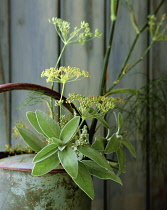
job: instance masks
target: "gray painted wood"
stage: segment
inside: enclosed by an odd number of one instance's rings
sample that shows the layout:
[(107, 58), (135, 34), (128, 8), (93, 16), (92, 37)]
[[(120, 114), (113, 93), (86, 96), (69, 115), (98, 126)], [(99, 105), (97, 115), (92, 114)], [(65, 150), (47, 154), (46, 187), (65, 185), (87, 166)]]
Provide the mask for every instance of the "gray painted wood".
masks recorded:
[[(89, 42), (84, 45), (76, 45), (68, 46), (65, 52), (63, 61), (62, 65), (68, 66), (73, 66), (78, 67), (90, 73), (90, 77), (77, 82), (72, 83), (68, 84), (67, 90), (66, 90), (65, 94), (67, 97), (69, 92), (74, 92), (82, 94), (86, 96), (94, 95), (98, 94), (99, 85), (100, 81), (100, 76), (102, 68), (103, 53), (104, 49), (103, 42), (103, 38), (95, 39)], [(71, 28), (75, 27), (80, 25), (81, 21), (84, 21), (89, 23), (93, 32), (97, 27), (104, 35), (103, 27), (104, 19), (103, 15), (101, 15), (104, 10), (104, 2), (102, 1), (90, 0), (92, 1), (86, 0), (79, 0), (77, 1), (70, 0), (66, 1), (62, 1), (62, 18), (71, 23), (72, 23)], [(100, 210), (104, 208), (103, 203), (103, 198), (104, 194), (103, 189), (103, 181), (98, 179), (94, 179), (95, 185), (95, 199), (92, 204), (92, 209), (96, 210)]]
[[(45, 85), (45, 79), (40, 79), (40, 74), (44, 69), (55, 65), (58, 54), (58, 44), (53, 25), (48, 23), (47, 19), (58, 15), (58, 9), (60, 9), (61, 17), (67, 21), (72, 22), (72, 26), (79, 25), (82, 19), (90, 23), (91, 28), (95, 29), (96, 27), (104, 34), (102, 38), (94, 40), (84, 46), (69, 46), (66, 50), (61, 65), (69, 65), (79, 67), (90, 72), (91, 76), (90, 78), (69, 85), (65, 95), (72, 91), (88, 95), (94, 95), (98, 94), (98, 88), (100, 80), (102, 68), (102, 62), (105, 48), (104, 41), (108, 35), (110, 24), (110, 0), (104, 1), (98, 0), (70, 0), (66, 1), (51, 0), (47, 1), (43, 0), (14, 0), (10, 1), (10, 11), (7, 0), (1, 0), (0, 5), (0, 70), (0, 83), (9, 82), (27, 82)], [(134, 210), (148, 210), (147, 192), (151, 198), (151, 209), (165, 209), (166, 201), (166, 193), (165, 189), (167, 172), (163, 172), (161, 179), (154, 171), (154, 165), (150, 165), (149, 172), (143, 157), (146, 151), (141, 148), (140, 142), (134, 142), (137, 152), (137, 160), (128, 157), (127, 169), (127, 173), (122, 176), (123, 183), (123, 187), (111, 181), (106, 181), (106, 190), (104, 187), (104, 182), (95, 179), (96, 196), (92, 204), (92, 210)], [(119, 9), (118, 23), (116, 26), (115, 40), (108, 70), (107, 81), (107, 88), (115, 81), (118, 72), (121, 67), (135, 34), (135, 31), (132, 26), (125, 6), (121, 0), (121, 5)], [(150, 55), (130, 73), (125, 76), (117, 87), (138, 88), (145, 84), (148, 78), (148, 63), (150, 60), (150, 79), (156, 78), (162, 73), (167, 73), (166, 66), (166, 43), (156, 43)], [(0, 114), (0, 131), (1, 135), (0, 140), (0, 150), (4, 150), (4, 146), (9, 140), (9, 124), (13, 126), (15, 121), (25, 117), (25, 111), (39, 109), (46, 109), (46, 106), (40, 104), (34, 107), (26, 107), (22, 109), (17, 109), (20, 105), (20, 101), (24, 100), (27, 95), (24, 91), (16, 91), (12, 93), (11, 102), (11, 109), (6, 112), (5, 109), (8, 108), (8, 100), (4, 100), (4, 95), (0, 93)], [(134, 5), (135, 15), (140, 29), (147, 18), (148, 1), (133, 1)], [(130, 63), (134, 62), (141, 56), (145, 49), (147, 41), (147, 33), (144, 33), (139, 40)], [(150, 4), (153, 3), (154, 9), (161, 0), (149, 0)], [(146, 175), (150, 177), (150, 186), (146, 184)], [(167, 12), (166, 1), (161, 13)], [(10, 46), (9, 46), (8, 33), (10, 29)], [(9, 47), (11, 56), (9, 65)], [(11, 143), (15, 144), (16, 142), (13, 138)], [(61, 8), (58, 8), (58, 3), (61, 3)], [(10, 17), (10, 26), (9, 21), (8, 17)], [(11, 121), (7, 120), (11, 117)], [(105, 27), (104, 23), (106, 17)], [(11, 67), (9, 72), (9, 66)]]
[[(163, 90), (165, 94), (162, 97), (161, 102), (157, 108), (156, 113), (158, 110), (158, 116), (154, 120), (150, 122), (151, 127), (151, 131), (154, 132), (155, 121), (156, 123), (156, 135), (153, 136), (153, 138), (149, 138), (149, 150), (150, 156), (149, 160), (150, 162), (149, 166), (150, 172), (150, 205), (152, 210), (160, 209), (163, 210), (167, 209), (167, 203), (166, 199), (167, 195), (167, 169), (166, 164), (167, 156), (166, 152), (167, 146), (167, 135), (166, 122), (167, 116), (165, 111), (166, 109), (166, 101), (164, 101), (164, 98), (167, 97), (167, 92), (166, 94), (167, 87), (164, 85)], [(150, 80), (158, 79), (159, 78), (163, 79), (167, 73), (167, 61), (166, 57), (167, 53), (167, 42), (156, 42), (153, 47), (151, 52), (150, 67)], [(167, 14), (167, 1), (165, 3), (160, 11), (157, 16), (160, 21), (161, 16), (165, 13)], [(153, 11), (160, 1), (153, 0), (153, 4), (150, 9)], [(159, 86), (157, 85), (154, 89), (155, 95), (157, 91), (158, 93)], [(152, 103), (156, 103), (153, 100)]]
[[(121, 176), (123, 184), (123, 187), (117, 184), (112, 182), (108, 182), (107, 187), (107, 193), (108, 209), (117, 210), (131, 210), (135, 209), (138, 210), (145, 209), (146, 202), (145, 185), (146, 181), (145, 176), (145, 164), (142, 159), (143, 153), (141, 149), (141, 145), (137, 139), (137, 131), (135, 136), (131, 134), (131, 130), (128, 126), (128, 134), (127, 138), (132, 140), (134, 144), (137, 151), (137, 160), (131, 157), (130, 158), (127, 151), (128, 161), (125, 169), (126, 173)], [(115, 33), (114, 36), (113, 49), (111, 53), (108, 74), (108, 78), (107, 87), (109, 88), (117, 78), (119, 72), (122, 67), (131, 46), (135, 37), (136, 37), (136, 33), (133, 27), (131, 22), (129, 13), (126, 5), (121, 2), (118, 9), (118, 14)], [(125, 75), (115, 88), (132, 88), (137, 89), (145, 84), (146, 80), (146, 71), (147, 61), (145, 58), (144, 61), (137, 66), (130, 72)], [(135, 14), (139, 29), (143, 26), (147, 19), (147, 1), (136, 1), (134, 5)], [(142, 35), (137, 44), (131, 58), (128, 63), (131, 65), (137, 61), (142, 55), (146, 47), (146, 34)], [(110, 115), (110, 123), (114, 120), (114, 115)], [(118, 97), (124, 97), (123, 94)], [(109, 13), (108, 15), (108, 22), (109, 20)]]
[[(7, 83), (9, 82), (10, 73), (9, 72), (9, 33), (8, 28), (9, 24), (8, 19), (8, 1), (6, 0), (2, 0), (0, 3), (0, 84)], [(9, 134), (10, 136), (9, 127), (9, 105), (8, 94), (6, 93), (2, 94), (0, 94), (0, 134), (1, 132), (0, 139), (0, 151), (3, 151), (5, 148), (5, 144), (8, 143), (9, 143)]]
[[(24, 0), (15, 0), (11, 2), (11, 62), (12, 82), (21, 82), (34, 83), (42, 85), (49, 86), (49, 84), (46, 84), (46, 78), (40, 78), (41, 72), (48, 68), (55, 66), (56, 61), (57, 57), (57, 51), (58, 47), (55, 30), (53, 25), (48, 22), (48, 18), (49, 19), (57, 15), (58, 8), (58, 1), (52, 0), (47, 2), (47, 4), (45, 0), (38, 0), (36, 1), (32, 0), (28, 1)], [(24, 101), (29, 94), (25, 91), (18, 91), (12, 94), (12, 117), (11, 122), (13, 127), (16, 121), (23, 118), (26, 118), (25, 111), (40, 109), (46, 109), (45, 104), (40, 104), (34, 107), (23, 107), (22, 109), (18, 109), (20, 106), (20, 102)], [(17, 142), (13, 139), (13, 145)]]

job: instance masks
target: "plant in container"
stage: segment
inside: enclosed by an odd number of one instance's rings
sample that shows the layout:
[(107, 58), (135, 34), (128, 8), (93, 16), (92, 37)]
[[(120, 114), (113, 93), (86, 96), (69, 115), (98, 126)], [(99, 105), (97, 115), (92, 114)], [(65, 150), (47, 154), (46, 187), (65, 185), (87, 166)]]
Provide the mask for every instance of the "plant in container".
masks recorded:
[[(76, 185), (92, 199), (94, 198), (94, 191), (92, 177), (93, 176), (103, 179), (110, 179), (121, 184), (122, 184), (121, 180), (118, 176), (124, 171), (125, 165), (125, 156), (124, 147), (127, 147), (134, 157), (135, 155), (135, 151), (132, 145), (125, 137), (126, 133), (124, 130), (124, 126), (123, 119), (121, 114), (115, 115), (116, 123), (116, 129), (115, 133), (111, 133), (109, 124), (105, 121), (105, 116), (108, 111), (115, 108), (117, 104), (122, 103), (122, 99), (118, 98), (102, 96), (88, 96), (88, 97), (75, 93), (70, 93), (68, 99), (63, 96), (67, 83), (76, 81), (84, 78), (89, 77), (89, 73), (76, 67), (65, 66), (57, 67), (65, 47), (70, 44), (84, 44), (93, 38), (101, 36), (100, 32), (96, 29), (94, 34), (90, 32), (89, 24), (83, 21), (79, 28), (75, 27), (73, 32), (70, 32), (70, 23), (58, 18), (53, 18), (49, 21), (54, 24), (56, 30), (64, 45), (55, 67), (52, 67), (42, 72), (41, 77), (47, 77), (47, 82), (51, 82), (51, 89), (33, 84), (13, 84), (15, 90), (21, 86), (29, 89), (35, 90), (35, 89), (43, 94), (51, 96), (51, 100), (47, 103), (50, 111), (49, 115), (41, 110), (37, 110), (34, 112), (27, 112), (26, 115), (31, 125), (42, 137), (41, 139), (33, 132), (29, 129), (17, 126), (18, 131), (24, 140), (36, 154), (33, 160), (32, 176), (40, 176), (44, 175), (58, 167), (60, 165), (66, 172)], [(107, 129), (107, 134), (104, 136), (97, 136), (92, 139), (95, 133), (95, 130), (93, 130), (88, 126), (87, 119), (97, 119), (98, 127), (102, 126)], [(59, 107), (59, 119), (55, 121), (55, 114), (53, 110), (53, 97), (55, 100), (55, 105)], [(60, 94), (53, 90), (54, 82), (62, 83), (62, 90)], [(117, 160), (109, 160), (105, 156), (112, 153), (115, 153)], [(12, 84), (3, 85), (7, 89), (11, 87)], [(3, 168), (7, 163), (2, 162)], [(67, 108), (68, 112), (64, 110), (63, 106)], [(16, 161), (15, 156), (14, 161), (15, 163)]]
[[(136, 154), (132, 144), (126, 138), (126, 132), (124, 129), (124, 121), (121, 113), (115, 114), (115, 132), (111, 132), (110, 126), (105, 119), (106, 114), (118, 106), (124, 100), (117, 98), (108, 96), (115, 93), (133, 92), (137, 91), (130, 89), (114, 89), (124, 75), (140, 62), (149, 50), (155, 40), (148, 46), (141, 59), (130, 66), (127, 64), (140, 34), (147, 28), (147, 24), (139, 31), (137, 29), (137, 35), (127, 57), (118, 77), (110, 88), (105, 91), (105, 80), (111, 47), (113, 39), (114, 29), (119, 1), (111, 1), (112, 17), (113, 22), (110, 35), (108, 47), (105, 58), (102, 79), (99, 94), (98, 96), (86, 96), (76, 93), (70, 93), (67, 98), (63, 97), (67, 83), (76, 81), (84, 78), (89, 77), (89, 73), (76, 67), (64, 66), (59, 67), (60, 60), (65, 49), (68, 45), (77, 44), (84, 44), (94, 38), (102, 36), (97, 28), (93, 34), (90, 30), (89, 24), (82, 21), (80, 27), (75, 27), (71, 33), (70, 28), (70, 23), (58, 18), (52, 18), (50, 21), (55, 27), (57, 33), (63, 44), (62, 50), (55, 66), (47, 69), (41, 73), (41, 77), (47, 77), (46, 81), (51, 83), (51, 88), (29, 83), (13, 83), (0, 85), (0, 92), (15, 90), (31, 90), (39, 93), (37, 97), (41, 97), (46, 94), (51, 99), (47, 101), (49, 110), (49, 114), (40, 110), (33, 112), (27, 112), (26, 115), (29, 122), (36, 131), (35, 133), (28, 129), (17, 126), (18, 131), (24, 140), (36, 153), (36, 155), (31, 155), (31, 160), (33, 157), (33, 163), (31, 163), (28, 170), (32, 170), (32, 175), (25, 179), (24, 185), (22, 189), (25, 189), (25, 185), (30, 187), (27, 193), (23, 192), (19, 186), (20, 176), (16, 176), (13, 182), (14, 175), (8, 174), (9, 180), (12, 176), (12, 183), (9, 187), (17, 181), (16, 185), (20, 191), (13, 187), (10, 196), (10, 200), (14, 201), (16, 194), (20, 195), (20, 203), (41, 209), (51, 207), (56, 209), (61, 208), (81, 209), (81, 206), (76, 206), (77, 203), (81, 202), (84, 210), (90, 208), (90, 200), (88, 199), (88, 205), (84, 203), (86, 198), (94, 199), (94, 190), (92, 176), (95, 176), (101, 179), (110, 179), (122, 185), (120, 174), (125, 172), (126, 158), (125, 149), (126, 147), (135, 158)], [(0, 163), (1, 167), (5, 168), (8, 163), (12, 169), (19, 163), (19, 167), (24, 168), (24, 163), (28, 161), (26, 156), (20, 156), (19, 160), (15, 157), (14, 159)], [(59, 176), (58, 174), (58, 183), (55, 182), (56, 178), (52, 176), (58, 166), (59, 170), (63, 174), (63, 178), (60, 182)], [(54, 90), (54, 82), (60, 83), (61, 87), (61, 94)], [(103, 127), (105, 130), (104, 135), (95, 135), (99, 127)], [(35, 189), (34, 177), (38, 176), (39, 183)], [(54, 104), (58, 109), (58, 117), (56, 120), (56, 115), (54, 111)], [(51, 200), (45, 202), (41, 197), (51, 197)], [(113, 160), (107, 157), (112, 154)], [(61, 184), (63, 187), (63, 193), (60, 189)], [(60, 195), (64, 195), (63, 201), (60, 197)], [(53, 201), (56, 196), (59, 201)], [(47, 187), (42, 191), (41, 186)], [(41, 140), (38, 136), (37, 133), (41, 135)], [(64, 191), (65, 187), (67, 190), (66, 194)], [(45, 180), (50, 180), (47, 184)], [(133, 22), (136, 29), (135, 22)], [(34, 193), (36, 197), (33, 197)]]

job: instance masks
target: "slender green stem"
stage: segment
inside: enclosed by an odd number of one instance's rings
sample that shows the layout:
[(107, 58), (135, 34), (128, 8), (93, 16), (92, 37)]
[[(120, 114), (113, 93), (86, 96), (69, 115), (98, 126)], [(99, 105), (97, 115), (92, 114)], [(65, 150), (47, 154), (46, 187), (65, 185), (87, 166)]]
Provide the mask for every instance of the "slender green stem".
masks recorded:
[[(127, 72), (134, 68), (138, 63), (142, 61), (152, 46), (154, 42), (154, 40), (152, 40), (152, 41), (143, 54), (140, 59), (135, 62), (131, 67), (127, 69)], [(121, 79), (123, 75), (119, 78)]]
[(50, 116), (53, 120), (54, 118), (54, 113), (52, 109), (50, 108), (52, 107), (49, 101), (47, 101), (47, 105), (49, 109), (50, 113)]
[[(104, 63), (103, 72), (102, 80), (100, 88), (100, 95), (102, 95), (104, 91), (104, 89), (106, 82), (106, 78), (107, 68), (109, 60), (109, 56), (111, 51), (112, 37), (114, 33), (115, 26), (115, 22), (110, 32), (110, 37), (109, 42), (111, 41), (108, 46), (109, 46), (106, 52), (105, 59)], [(118, 76), (118, 79), (122, 74), (123, 76), (123, 72), (126, 67), (129, 60), (135, 47), (138, 40), (140, 36), (147, 27), (148, 26), (148, 22), (146, 22), (146, 23), (141, 30), (137, 33), (135, 38), (132, 44), (128, 54), (125, 60), (121, 70)], [(95, 119), (93, 119), (91, 124), (90, 131), (90, 140), (91, 142), (93, 137), (96, 130), (97, 120)], [(154, 13), (154, 14), (158, 14), (157, 13), (165, 1), (166, 0), (162, 0), (156, 9)], [(116, 85), (117, 84), (113, 84), (106, 92), (106, 93), (112, 90)], [(138, 64), (141, 60), (141, 57), (133, 66)], [(145, 51), (149, 52), (148, 51), (150, 48), (147, 50)], [(118, 3), (119, 5), (119, 0)]]
[[(106, 83), (106, 79), (107, 69), (109, 61), (110, 54), (112, 47), (113, 40), (115, 28), (116, 20), (117, 20), (116, 17), (118, 12), (119, 0), (118, 1), (116, 6), (116, 10), (114, 7), (114, 19), (113, 17), (112, 22), (113, 20), (110, 32), (108, 47), (106, 51), (104, 60), (103, 71), (102, 78), (99, 91), (100, 95), (103, 95), (105, 91), (104, 91)], [(92, 142), (93, 138), (94, 135), (96, 131), (97, 119), (94, 118), (92, 121), (90, 128), (90, 132), (89, 139), (90, 143)], [(114, 3), (116, 4), (116, 0)]]
[[(60, 61), (64, 52), (67, 45), (68, 44), (64, 44), (64, 45), (58, 58), (56, 63), (55, 68), (57, 68)], [(54, 82), (52, 82), (51, 89), (55, 88), (54, 87)]]
[[(55, 66), (55, 68), (57, 68), (63, 54), (67, 45), (65, 43), (64, 45), (59, 56)], [(54, 117), (53, 104), (53, 100), (51, 97), (50, 102), (48, 105), (50, 111), (53, 119)], [(52, 82), (51, 87), (52, 91), (54, 88), (54, 82)]]
[(106, 79), (107, 68), (108, 66), (110, 54), (112, 46), (114, 32), (116, 20), (114, 20), (113, 23), (110, 34), (109, 43), (109, 45), (108, 45), (104, 60), (103, 72), (100, 88), (100, 95), (103, 95), (105, 87)]
[(111, 15), (111, 19), (112, 21), (116, 20), (117, 16), (117, 0), (111, 0), (111, 12), (112, 10)]
[(62, 100), (64, 92), (65, 87), (65, 83), (63, 83), (62, 86), (61, 96), (59, 102), (60, 100), (60, 114), (59, 112), (61, 118), (62, 115), (62, 105), (63, 101)]
[[(154, 40), (152, 40), (152, 41), (143, 54), (140, 58), (140, 59), (137, 60), (131, 67), (127, 68), (126, 73), (130, 71), (131, 70), (139, 63), (142, 61), (147, 54), (150, 49), (152, 46), (154, 42)], [(118, 83), (120, 81), (125, 74), (125, 73), (121, 73), (123, 74), (118, 76), (120, 77), (117, 78)], [(107, 94), (109, 91), (106, 93)]]
[(57, 62), (55, 66), (55, 68), (57, 68), (63, 53), (64, 53), (65, 49), (67, 45), (68, 44), (64, 44), (64, 45), (58, 58)]
[[(131, 56), (133, 51), (140, 36), (144, 31), (147, 27), (148, 26), (148, 22), (146, 22), (142, 28), (139, 32), (140, 33), (137, 33), (135, 38), (132, 44), (128, 54), (121, 69), (119, 74), (116, 80), (116, 81), (120, 79), (118, 78), (122, 78), (121, 74), (122, 75), (124, 75), (123, 72), (126, 67), (127, 64)], [(157, 8), (153, 14), (157, 14), (157, 13), (161, 7), (162, 5), (165, 1), (166, 0), (162, 0), (160, 4), (159, 4)], [(117, 84), (115, 83), (106, 91), (108, 92), (114, 88)]]
[(116, 10), (114, 16), (115, 18), (113, 20), (112, 26), (110, 31), (109, 42), (107, 46), (108, 46), (106, 51), (104, 60), (103, 71), (101, 72), (103, 72), (100, 88), (100, 95), (103, 95), (105, 87), (106, 81), (106, 77), (107, 69), (109, 61), (109, 59), (112, 47), (113, 40), (115, 28), (116, 20), (116, 18), (118, 10), (119, 1), (118, 1)]

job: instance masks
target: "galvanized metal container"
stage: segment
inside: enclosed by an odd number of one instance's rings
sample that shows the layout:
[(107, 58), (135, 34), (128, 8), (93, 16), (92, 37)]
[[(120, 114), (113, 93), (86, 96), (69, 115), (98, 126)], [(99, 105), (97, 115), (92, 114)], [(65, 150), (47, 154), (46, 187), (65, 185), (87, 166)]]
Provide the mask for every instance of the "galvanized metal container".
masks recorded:
[(43, 176), (37, 177), (31, 175), (31, 171), (33, 166), (32, 161), (34, 155), (29, 154), (25, 155), (20, 155), (2, 159), (0, 161), (0, 210), (20, 210), (24, 209), (33, 210), (91, 210), (91, 202), (87, 195), (82, 191), (78, 187), (69, 176), (63, 169), (56, 169), (49, 173)]

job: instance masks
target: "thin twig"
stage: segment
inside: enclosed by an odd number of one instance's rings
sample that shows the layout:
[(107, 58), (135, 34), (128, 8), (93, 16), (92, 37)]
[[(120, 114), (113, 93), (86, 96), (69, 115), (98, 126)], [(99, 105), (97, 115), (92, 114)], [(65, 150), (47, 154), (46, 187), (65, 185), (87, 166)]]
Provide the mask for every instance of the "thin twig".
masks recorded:
[[(148, 22), (146, 22), (142, 28), (139, 32), (140, 33), (137, 33), (135, 38), (132, 44), (128, 54), (121, 69), (119, 74), (116, 80), (116, 81), (120, 79), (118, 78), (122, 78), (121, 75), (123, 75), (123, 72), (131, 56), (133, 51), (140, 36), (144, 31), (147, 27), (148, 26)], [(166, 1), (164, 0), (162, 0), (160, 4), (158, 6), (153, 14), (156, 15), (164, 2)], [(106, 91), (108, 92), (114, 88), (117, 84), (115, 83)]]

